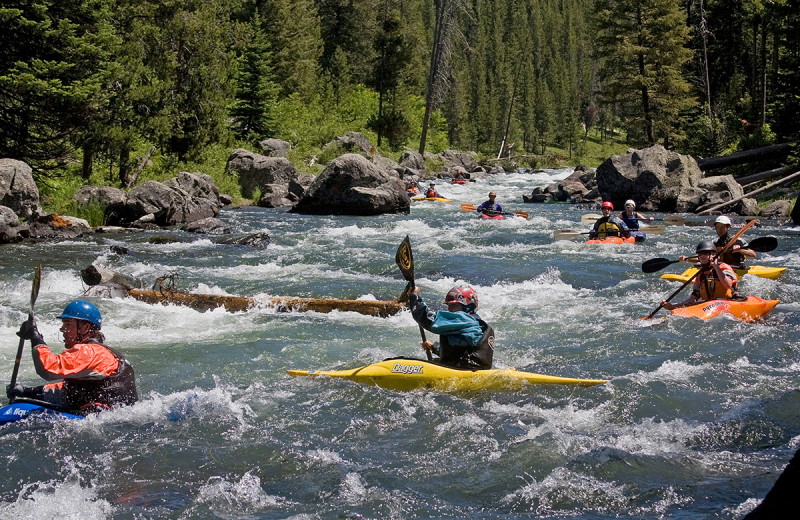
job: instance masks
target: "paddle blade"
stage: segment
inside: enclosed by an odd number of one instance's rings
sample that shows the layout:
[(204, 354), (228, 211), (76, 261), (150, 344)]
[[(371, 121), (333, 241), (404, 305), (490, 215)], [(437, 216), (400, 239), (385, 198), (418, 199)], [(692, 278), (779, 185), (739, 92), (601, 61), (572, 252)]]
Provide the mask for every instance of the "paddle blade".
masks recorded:
[(523, 218), (527, 219), (529, 218), (529, 214), (525, 212), (514, 212), (514, 216)]
[(39, 292), (41, 281), (41, 264), (39, 264), (35, 270), (34, 277), (32, 283), (31, 297), (29, 314), (32, 316), (33, 314), (33, 308)]
[(668, 216), (663, 219), (663, 220), (666, 224), (671, 225), (684, 225), (686, 220), (682, 217), (678, 216)]
[(777, 248), (778, 243), (777, 238), (770, 236), (765, 237), (760, 237), (755, 239), (748, 244), (748, 248), (754, 251), (759, 252), (768, 252), (772, 251)]
[(591, 223), (603, 217), (599, 214), (584, 214), (586, 215), (582, 215), (581, 220), (582, 223)]
[(666, 225), (650, 225), (648, 226), (642, 226), (639, 230), (647, 234), (653, 234), (651, 235), (659, 234), (663, 234), (666, 230)]
[(476, 207), (474, 205), (468, 204), (461, 204), (461, 211), (468, 212), (475, 211)]
[(651, 273), (656, 272), (671, 264), (679, 262), (678, 260), (670, 260), (666, 258), (654, 258), (643, 263), (641, 267), (644, 273)]
[(561, 230), (554, 232), (553, 236), (555, 241), (564, 240), (571, 240), (579, 237), (584, 233), (577, 232), (570, 230)]
[(405, 280), (414, 285), (414, 266), (412, 250), (411, 249), (409, 236), (407, 235), (400, 245), (396, 253), (395, 260), (403, 275)]

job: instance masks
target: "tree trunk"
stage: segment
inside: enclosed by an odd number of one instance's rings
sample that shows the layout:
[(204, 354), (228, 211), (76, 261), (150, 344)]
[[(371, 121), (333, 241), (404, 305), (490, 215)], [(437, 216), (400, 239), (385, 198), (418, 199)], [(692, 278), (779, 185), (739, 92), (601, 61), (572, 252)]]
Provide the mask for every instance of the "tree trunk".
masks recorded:
[(93, 165), (94, 146), (92, 139), (88, 139), (84, 142), (83, 147), (82, 172), (82, 178), (88, 181), (92, 175)]
[(424, 157), (427, 135), (430, 119), (430, 115), (433, 108), (434, 91), (436, 87), (436, 79), (438, 75), (438, 70), (442, 52), (442, 44), (445, 8), (448, 0), (436, 0), (436, 18), (433, 47), (431, 54), (431, 60), (427, 84), (425, 109), (421, 134), (420, 141), (419, 153)]
[(794, 143), (783, 143), (742, 151), (723, 156), (706, 158), (697, 160), (698, 166), (704, 171), (736, 165), (749, 163), (767, 159), (779, 159), (785, 157), (791, 150)]
[(119, 159), (119, 177), (121, 185), (126, 188), (130, 188), (131, 184), (129, 177), (129, 170), (130, 148), (125, 146), (120, 150)]

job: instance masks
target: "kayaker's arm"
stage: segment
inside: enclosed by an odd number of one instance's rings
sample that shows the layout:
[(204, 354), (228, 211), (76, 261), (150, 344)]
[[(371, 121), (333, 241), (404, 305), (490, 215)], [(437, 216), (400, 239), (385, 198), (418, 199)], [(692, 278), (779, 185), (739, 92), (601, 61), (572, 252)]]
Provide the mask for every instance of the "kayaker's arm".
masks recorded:
[(409, 296), (409, 307), (412, 313), (412, 316), (417, 323), (421, 325), (424, 329), (429, 330), (432, 325), (435, 318), (435, 312), (429, 309), (427, 305), (418, 293), (418, 289)]

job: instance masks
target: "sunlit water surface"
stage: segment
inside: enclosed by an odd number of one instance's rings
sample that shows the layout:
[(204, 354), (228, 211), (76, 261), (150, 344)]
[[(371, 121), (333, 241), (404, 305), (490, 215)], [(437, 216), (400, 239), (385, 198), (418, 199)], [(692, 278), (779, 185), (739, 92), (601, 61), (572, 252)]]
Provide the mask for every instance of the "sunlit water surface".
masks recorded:
[[(579, 217), (596, 208), (557, 204), (523, 205), (522, 194), (568, 175), (568, 170), (494, 176), (462, 186), (442, 184), (440, 191), (456, 203), (412, 202), (411, 214), (361, 218), (293, 215), (282, 209), (226, 209), (220, 214), (236, 234), (268, 232), (273, 243), (263, 250), (217, 244), (205, 237), (175, 231), (100, 235), (65, 242), (1, 246), (0, 363), (9, 378), (17, 343), (15, 332), (26, 316), (34, 265), (43, 263), (44, 273), (36, 310), (40, 330), (57, 351), (61, 348), (57, 313), (85, 290), (78, 270), (95, 262), (150, 285), (157, 277), (174, 274), (181, 289), (214, 294), (393, 299), (406, 285), (394, 263), (395, 251), (406, 233), (411, 237), (418, 284), (427, 300), (438, 307), (445, 292), (456, 283), (472, 284), (480, 295), (479, 312), (498, 332), (495, 365), (571, 377), (610, 378), (610, 383), (593, 387), (530, 387), (520, 391), (459, 393), (399, 392), (330, 379), (291, 379), (286, 369), (350, 368), (396, 355), (420, 357), (418, 329), (407, 311), (386, 319), (350, 313), (279, 313), (267, 307), (237, 314), (146, 304), (127, 298), (90, 298), (102, 311), (107, 342), (125, 352), (136, 369), (141, 401), (134, 406), (74, 421), (29, 421), (0, 428), (0, 518), (240, 519), (431, 518), (741, 518), (763, 497), (800, 443), (800, 393), (797, 389), (800, 317), (800, 228), (766, 222), (746, 236), (777, 236), (779, 249), (761, 256), (759, 264), (789, 267), (780, 282), (745, 276), (741, 292), (782, 301), (761, 323), (747, 324), (722, 318), (707, 322), (691, 319), (639, 320), (680, 285), (640, 271), (641, 262), (654, 257), (677, 258), (714, 233), (710, 226), (676, 226), (635, 246), (590, 246), (577, 241), (552, 241), (555, 229), (589, 230)], [(492, 189), (507, 211), (529, 211), (530, 218), (488, 222), (460, 210), (459, 202), (479, 204)], [(27, 348), (19, 375), (23, 384), (39, 384)], [(147, 242), (155, 235), (180, 238), (180, 243), (157, 245)], [(109, 252), (112, 245), (126, 246), (135, 254), (120, 256)], [(663, 271), (680, 272), (680, 264)]]

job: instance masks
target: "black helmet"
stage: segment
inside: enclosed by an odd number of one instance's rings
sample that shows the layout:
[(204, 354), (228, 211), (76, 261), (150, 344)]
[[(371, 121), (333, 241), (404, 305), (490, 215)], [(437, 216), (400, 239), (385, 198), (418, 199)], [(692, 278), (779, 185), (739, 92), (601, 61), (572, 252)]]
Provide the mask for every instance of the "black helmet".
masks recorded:
[(705, 240), (707, 241), (702, 241), (697, 245), (696, 249), (696, 253), (707, 252), (711, 252), (716, 253), (716, 246), (711, 241)]

